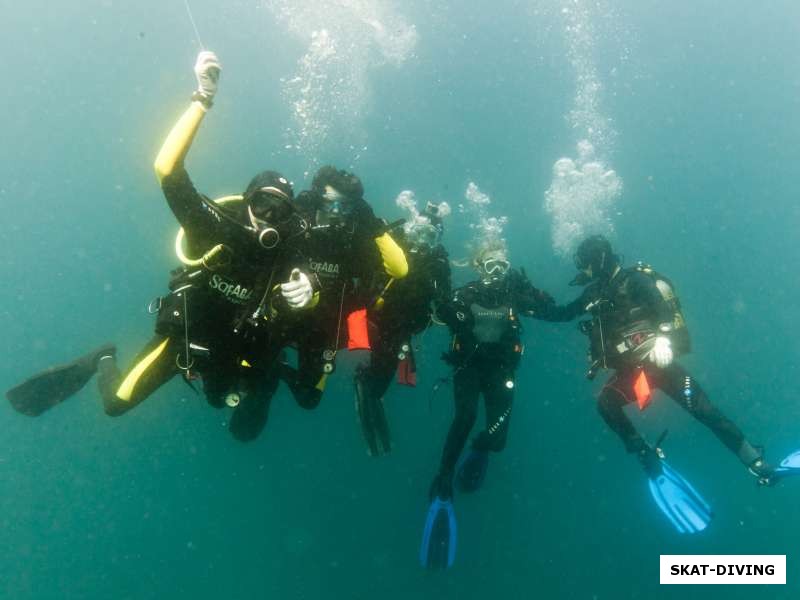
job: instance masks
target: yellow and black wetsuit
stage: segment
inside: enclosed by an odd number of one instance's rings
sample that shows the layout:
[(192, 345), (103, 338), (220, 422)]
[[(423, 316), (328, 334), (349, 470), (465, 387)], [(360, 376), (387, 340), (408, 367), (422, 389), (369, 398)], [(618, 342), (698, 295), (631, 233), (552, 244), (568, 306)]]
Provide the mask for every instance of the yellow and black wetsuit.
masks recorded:
[[(149, 396), (153, 391), (180, 371), (180, 365), (187, 366), (191, 358), (186, 351), (188, 340), (185, 332), (190, 326), (194, 334), (196, 321), (204, 319), (214, 325), (222, 307), (244, 304), (252, 294), (252, 284), (233, 281), (228, 272), (206, 273), (201, 266), (188, 276), (175, 280), (171, 293), (163, 299), (155, 335), (139, 352), (130, 368), (121, 374), (116, 364), (116, 348), (109, 344), (69, 363), (50, 368), (29, 378), (11, 390), (9, 398), (16, 409), (25, 414), (36, 416), (76, 393), (99, 370), (98, 382), (106, 412), (111, 415), (122, 414)], [(219, 237), (234, 245), (241, 230), (233, 221), (223, 218), (222, 210), (200, 197), (194, 189), (183, 166), (183, 160), (206, 111), (201, 104), (195, 101), (172, 129), (156, 160), (156, 172), (170, 206), (181, 225), (186, 228), (189, 254), (202, 255)], [(206, 297), (207, 311), (187, 310), (196, 308), (197, 295), (191, 292), (201, 287)]]
[[(196, 191), (184, 166), (184, 158), (207, 110), (198, 102), (193, 102), (170, 132), (155, 161), (155, 170), (168, 204), (180, 225), (184, 228), (189, 256), (201, 256), (216, 244), (224, 244), (229, 251), (227, 264), (218, 265), (212, 270), (201, 267), (181, 271), (171, 284), (172, 292), (162, 299), (155, 335), (138, 354), (131, 368), (120, 374), (114, 360), (100, 360), (98, 381), (107, 414), (122, 414), (145, 399), (164, 383), (188, 367), (202, 372), (206, 394), (212, 404), (221, 405), (224, 397), (241, 376), (239, 367), (247, 352), (245, 341), (233, 332), (243, 313), (261, 298), (270, 280), (281, 281), (288, 266), (281, 264), (281, 273), (275, 273), (277, 250), (267, 251), (257, 244), (247, 225), (246, 208), (241, 203), (232, 207), (217, 205)], [(260, 386), (275, 386), (254, 370), (250, 392), (264, 393)]]

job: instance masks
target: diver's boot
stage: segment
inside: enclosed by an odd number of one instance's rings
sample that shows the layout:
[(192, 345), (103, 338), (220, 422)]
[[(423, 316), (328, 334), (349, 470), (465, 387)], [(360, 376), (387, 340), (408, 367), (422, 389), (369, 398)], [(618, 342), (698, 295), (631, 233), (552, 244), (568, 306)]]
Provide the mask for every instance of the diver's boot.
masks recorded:
[(453, 496), (453, 476), (452, 472), (447, 473), (439, 471), (433, 480), (429, 489), (429, 498), (433, 500), (438, 497), (443, 500), (450, 500)]
[(299, 371), (285, 362), (279, 362), (276, 366), (280, 379), (284, 381), (289, 388), (297, 404), (303, 409), (310, 410), (316, 409), (321, 400), (328, 374), (324, 373), (315, 385), (302, 378)]
[(662, 465), (663, 454), (661, 450), (642, 442), (640, 449), (636, 452), (637, 456), (649, 479), (653, 480), (660, 476), (663, 470)]
[(740, 447), (737, 455), (741, 462), (747, 467), (749, 472), (756, 478), (759, 485), (766, 486), (774, 486), (777, 482), (777, 478), (774, 477), (775, 473), (775, 468), (766, 461), (763, 456), (763, 448), (753, 446), (749, 442), (745, 440)]
[(103, 357), (114, 356), (117, 348), (112, 344), (107, 344), (69, 363), (49, 368), (29, 378), (25, 381), (6, 392), (6, 396), (16, 411), (31, 416), (37, 416), (70, 397), (82, 389), (97, 371), (99, 362)]

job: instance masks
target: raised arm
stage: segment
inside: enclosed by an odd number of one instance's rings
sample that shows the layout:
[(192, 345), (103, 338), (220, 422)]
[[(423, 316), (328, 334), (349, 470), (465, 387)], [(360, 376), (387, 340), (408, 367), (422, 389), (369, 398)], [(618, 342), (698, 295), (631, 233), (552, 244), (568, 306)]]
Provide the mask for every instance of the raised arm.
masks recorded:
[(204, 117), (213, 104), (213, 99), (217, 90), (221, 67), (215, 53), (208, 51), (203, 51), (198, 55), (194, 70), (198, 83), (198, 89), (193, 95), (191, 104), (169, 133), (156, 158), (154, 166), (159, 183), (172, 174), (179, 168), (183, 168), (183, 162)]
[(191, 104), (169, 132), (156, 158), (154, 165), (156, 175), (169, 206), (180, 225), (186, 229), (190, 243), (203, 238), (210, 234), (221, 220), (217, 207), (199, 194), (192, 183), (184, 166), (184, 160), (205, 115), (212, 105), (213, 98), (216, 93), (221, 68), (214, 52), (203, 51), (198, 56), (194, 69), (198, 84), (198, 90), (193, 94)]

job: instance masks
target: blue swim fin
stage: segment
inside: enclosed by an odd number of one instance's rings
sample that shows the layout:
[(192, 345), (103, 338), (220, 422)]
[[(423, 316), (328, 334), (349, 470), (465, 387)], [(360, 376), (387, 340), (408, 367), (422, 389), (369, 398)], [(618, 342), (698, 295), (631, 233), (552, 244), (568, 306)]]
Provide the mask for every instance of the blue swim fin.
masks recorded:
[(456, 481), (460, 490), (464, 492), (473, 492), (479, 489), (482, 485), (485, 478), (488, 467), (488, 452), (486, 451), (472, 449), (462, 462), (457, 473)]
[(690, 483), (670, 467), (665, 461), (661, 461), (661, 474), (649, 479), (649, 486), (651, 494), (658, 507), (676, 528), (679, 533), (697, 533), (704, 530), (709, 524), (712, 517), (711, 508)]
[(797, 450), (784, 458), (781, 462), (779, 466), (775, 468), (771, 476), (772, 479), (780, 479), (791, 476), (800, 475), (800, 450)]
[(431, 503), (427, 515), (420, 552), (420, 561), (423, 566), (430, 569), (445, 569), (451, 567), (454, 562), (457, 536), (456, 521), (452, 500), (443, 500), (437, 496)]

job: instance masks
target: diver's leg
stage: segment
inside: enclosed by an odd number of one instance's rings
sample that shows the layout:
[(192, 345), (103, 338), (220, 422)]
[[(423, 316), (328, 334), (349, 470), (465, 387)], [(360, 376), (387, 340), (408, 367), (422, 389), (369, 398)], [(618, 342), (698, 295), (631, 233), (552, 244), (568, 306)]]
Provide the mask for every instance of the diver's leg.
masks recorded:
[(653, 478), (661, 474), (661, 461), (659, 453), (655, 447), (649, 444), (637, 431), (630, 420), (624, 412), (624, 406), (634, 401), (635, 397), (634, 384), (636, 378), (641, 371), (637, 369), (628, 369), (615, 372), (602, 389), (598, 399), (598, 410), (606, 423), (618, 436), (622, 441), (628, 453), (635, 453), (649, 477)]
[(431, 486), (430, 493), (431, 497), (438, 496), (445, 500), (452, 496), (452, 483), (456, 465), (476, 420), (480, 391), (480, 379), (474, 365), (460, 367), (456, 372), (453, 379), (455, 410), (454, 418), (447, 435), (441, 458), (439, 470)]
[(398, 354), (401, 343), (399, 340), (388, 340), (383, 344), (372, 351), (369, 365), (362, 373), (364, 378), (368, 383), (369, 395), (376, 398), (382, 398), (387, 391), (392, 381), (397, 370), (398, 362)]
[(509, 426), (514, 393), (514, 376), (498, 365), (497, 367), (484, 371), (481, 383), (481, 389), (483, 393), (486, 411), (486, 428), (475, 439), (473, 443), (473, 449), (485, 452), (500, 452), (505, 448)]
[(237, 375), (231, 367), (212, 363), (203, 369), (202, 378), (203, 392), (208, 403), (215, 408), (222, 408), (226, 406), (226, 398), (233, 390), (237, 381)]
[(358, 368), (354, 381), (356, 392), (356, 410), (370, 457), (388, 454), (391, 450), (391, 438), (390, 431), (386, 417), (383, 397), (392, 381), (398, 363), (397, 352), (400, 342), (393, 344), (388, 340), (382, 340), (373, 348), (368, 366)]
[(129, 369), (121, 374), (114, 358), (100, 360), (98, 366), (98, 388), (102, 398), (106, 414), (110, 416), (120, 416), (144, 400), (179, 371), (176, 360), (180, 350), (179, 346), (181, 342), (176, 342), (171, 338), (156, 334), (140, 352)]
[(333, 359), (325, 360), (323, 356), (325, 349), (317, 343), (313, 343), (307, 338), (298, 344), (298, 369), (294, 368), (284, 362), (279, 362), (278, 367), (281, 379), (285, 381), (299, 406), (308, 410), (313, 410), (319, 405), (326, 383), (327, 378), (333, 369)]
[(474, 492), (481, 487), (488, 469), (489, 452), (501, 452), (505, 447), (508, 433), (513, 402), (514, 386), (513, 372), (499, 364), (483, 365), (480, 377), (480, 389), (483, 394), (486, 414), (486, 428), (475, 437), (470, 451), (461, 462), (457, 474), (457, 481), (459, 489), (464, 492)]
[(632, 453), (640, 451), (644, 441), (624, 412), (624, 406), (634, 400), (633, 383), (636, 371), (629, 371), (625, 370), (614, 373), (604, 386), (599, 395), (597, 407), (600, 414), (606, 423), (618, 436), (625, 446), (627, 452)]
[(234, 409), (230, 422), (229, 429), (234, 438), (242, 442), (246, 442), (254, 440), (260, 435), (267, 423), (271, 402), (280, 380), (277, 367), (266, 372), (258, 371), (243, 373), (240, 379), (240, 404)]
[(748, 442), (740, 429), (716, 407), (712, 404), (704, 391), (694, 378), (680, 364), (674, 363), (664, 369), (658, 370), (654, 378), (656, 385), (660, 388), (695, 418), (713, 432), (721, 442), (743, 462), (747, 467), (751, 467), (754, 462), (761, 459), (762, 453), (760, 449), (756, 449)]
[(647, 443), (642, 436), (638, 433), (630, 420), (624, 413), (624, 406), (632, 402), (635, 397), (633, 386), (638, 370), (617, 371), (604, 386), (598, 398), (598, 411), (606, 423), (618, 436), (625, 446), (627, 452), (635, 454), (650, 478), (658, 476), (661, 472), (661, 465), (660, 456), (656, 448)]

